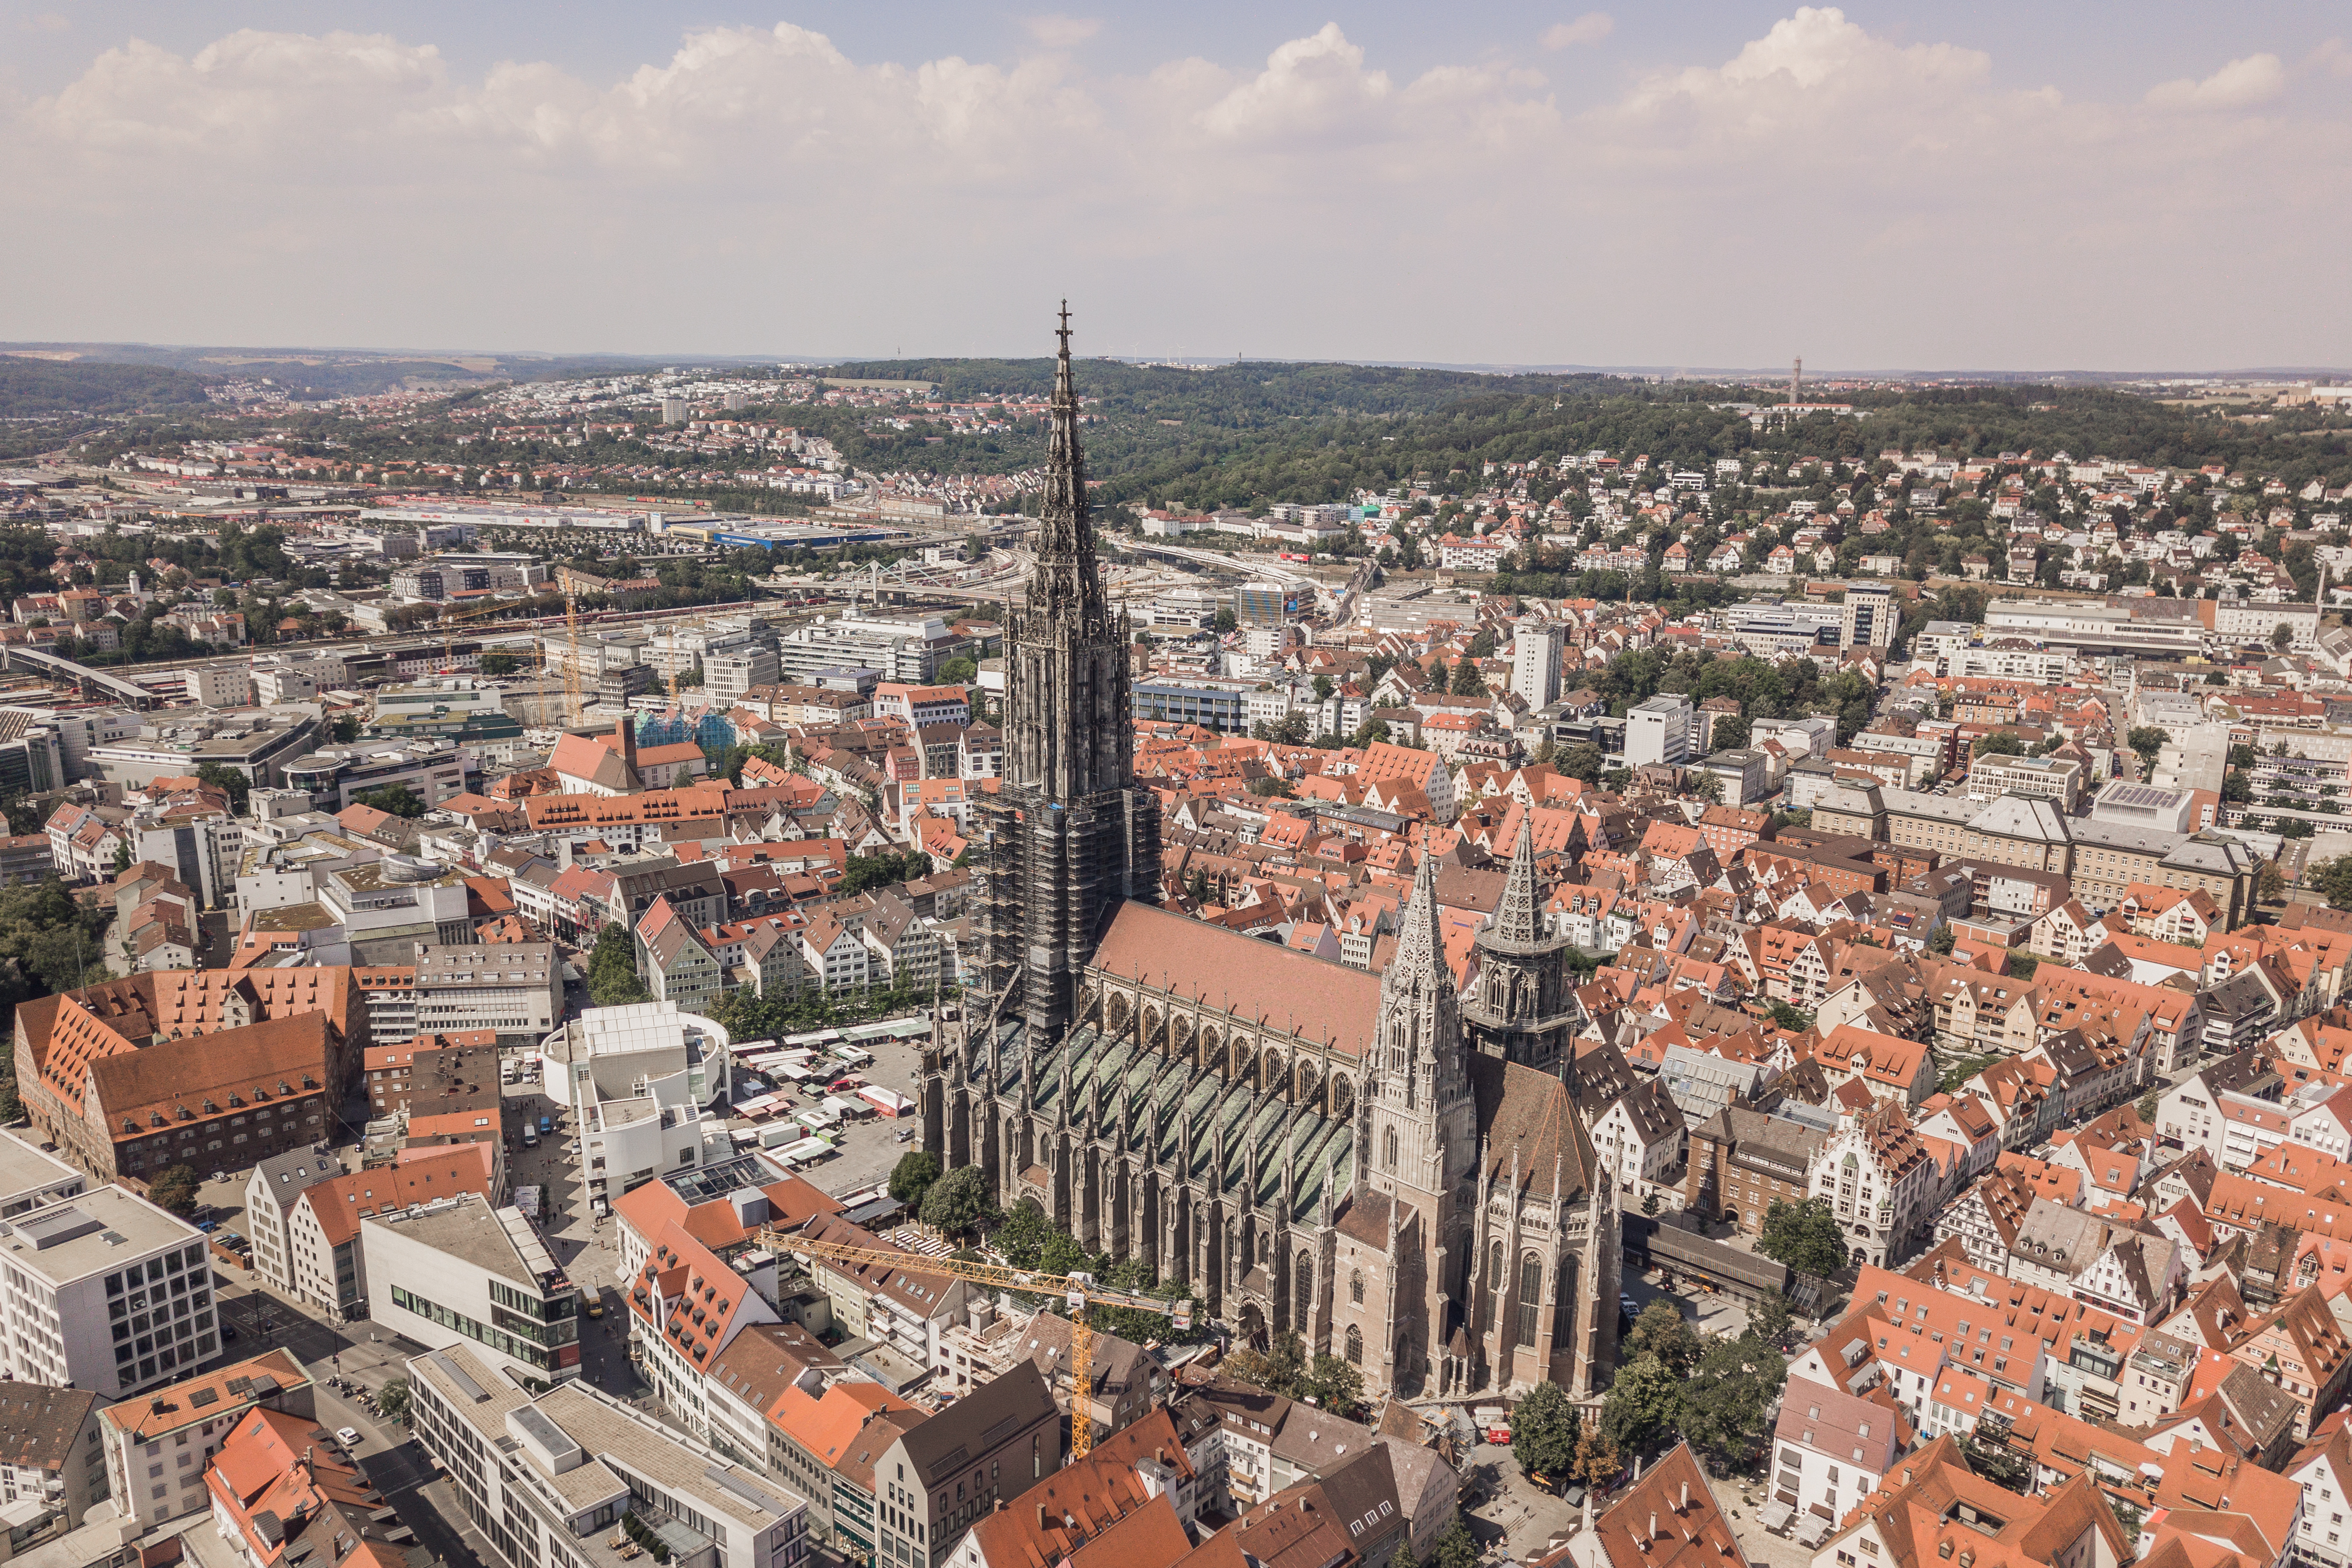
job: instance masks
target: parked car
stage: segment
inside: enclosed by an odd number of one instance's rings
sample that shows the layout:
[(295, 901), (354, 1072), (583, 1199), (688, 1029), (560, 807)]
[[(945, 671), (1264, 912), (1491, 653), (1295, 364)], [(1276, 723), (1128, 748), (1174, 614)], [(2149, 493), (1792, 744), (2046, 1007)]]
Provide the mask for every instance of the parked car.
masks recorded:
[(336, 1441), (348, 1450), (355, 1449), (362, 1440), (362, 1435), (354, 1428), (347, 1426), (335, 1432)]
[(589, 1298), (585, 1304), (585, 1314), (592, 1319), (601, 1319), (604, 1314), (604, 1307), (600, 1294)]
[(536, 1148), (539, 1144), (539, 1137), (535, 1132), (526, 1129), (522, 1140), (522, 1144), (525, 1148)]
[(537, 1132), (543, 1136), (551, 1133), (553, 1129), (552, 1118), (542, 1113), (538, 1119)]
[(224, 1318), (221, 1323), (221, 1335), (224, 1342), (231, 1342), (239, 1337), (238, 1331)]

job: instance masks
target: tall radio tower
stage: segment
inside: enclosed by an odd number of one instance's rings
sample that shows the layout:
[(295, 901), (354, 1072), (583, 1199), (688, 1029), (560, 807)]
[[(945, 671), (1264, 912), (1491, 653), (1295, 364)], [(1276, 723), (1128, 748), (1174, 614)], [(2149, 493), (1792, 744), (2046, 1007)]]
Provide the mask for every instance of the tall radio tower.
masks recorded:
[(1789, 386), (1788, 402), (1791, 406), (1799, 402), (1801, 375), (1801, 357), (1798, 357), (1792, 362), (1792, 370)]

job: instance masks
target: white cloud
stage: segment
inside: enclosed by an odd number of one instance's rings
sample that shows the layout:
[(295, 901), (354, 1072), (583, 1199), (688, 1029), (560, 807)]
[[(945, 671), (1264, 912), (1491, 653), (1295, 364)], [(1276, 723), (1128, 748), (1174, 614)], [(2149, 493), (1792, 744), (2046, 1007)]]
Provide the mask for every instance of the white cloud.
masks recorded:
[(1034, 41), (1047, 49), (1061, 50), (1071, 48), (1097, 36), (1103, 26), (1101, 19), (1093, 17), (1075, 17), (1055, 14), (1031, 16), (1025, 20), (1024, 26)]
[(1613, 29), (1613, 19), (1605, 13), (1593, 12), (1584, 14), (1571, 22), (1557, 24), (1547, 30), (1541, 39), (1541, 46), (1548, 50), (1556, 51), (1574, 47), (1597, 43), (1608, 37)]
[[(1032, 22), (1032, 57), (861, 59), (794, 24), (695, 29), (666, 58), (599, 80), (535, 59), (459, 72), (428, 39), (238, 31), (187, 56), (134, 39), (107, 49), (51, 97), (0, 100), (0, 152), (20, 174), (10, 199), (40, 246), (20, 248), (0, 306), (0, 338), (352, 342), (691, 351), (1014, 350), (1041, 341), (1047, 301), (1070, 292), (1092, 350), (1283, 353), (1529, 363), (1777, 363), (1798, 347), (1822, 366), (2352, 362), (2352, 318), (2326, 299), (2352, 219), (2300, 195), (2352, 173), (2352, 134), (2340, 120), (2292, 109), (2272, 56), (2112, 105), (2001, 85), (1987, 55), (1958, 42), (1892, 40), (1829, 8), (1802, 8), (1722, 57), (1653, 71), (1594, 103), (1558, 103), (1527, 59), (1376, 58), (1335, 24), (1273, 48), (1260, 64), (1173, 58), (1133, 77), (1102, 74)], [(2230, 232), (2231, 247), (2150, 243), (2148, 212), (2179, 233)]]
[(2207, 110), (2239, 109), (2268, 102), (2281, 96), (2285, 89), (2285, 72), (2280, 57), (2265, 52), (2231, 61), (2200, 82), (2186, 78), (2159, 85), (2148, 90), (2146, 100), (2150, 106), (2169, 110)]

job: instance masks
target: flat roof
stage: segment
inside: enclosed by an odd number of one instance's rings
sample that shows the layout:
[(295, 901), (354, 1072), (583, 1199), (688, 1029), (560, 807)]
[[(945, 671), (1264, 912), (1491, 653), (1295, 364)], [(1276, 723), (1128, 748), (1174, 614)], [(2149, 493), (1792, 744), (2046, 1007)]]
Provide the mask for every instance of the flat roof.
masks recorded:
[(82, 1175), (76, 1168), (41, 1151), (17, 1134), (0, 1131), (0, 1202)]
[(10, 1261), (56, 1286), (101, 1274), (168, 1248), (201, 1240), (201, 1234), (192, 1226), (121, 1187), (110, 1185), (53, 1203), (0, 1224), (0, 1246)]
[(380, 1226), (467, 1262), (537, 1295), (560, 1294), (573, 1288), (541, 1244), (535, 1257), (528, 1257), (504, 1216), (510, 1213), (527, 1228), (518, 1210), (497, 1210), (475, 1195), (464, 1194), (447, 1207), (430, 1206), (422, 1213), (396, 1211), (362, 1218), (362, 1226)]

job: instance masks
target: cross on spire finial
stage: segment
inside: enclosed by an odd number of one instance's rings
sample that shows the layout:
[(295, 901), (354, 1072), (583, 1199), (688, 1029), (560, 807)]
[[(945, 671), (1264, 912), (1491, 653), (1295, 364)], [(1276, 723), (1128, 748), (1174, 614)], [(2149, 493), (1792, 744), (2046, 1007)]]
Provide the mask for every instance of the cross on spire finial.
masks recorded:
[(1059, 310), (1060, 324), (1056, 330), (1061, 342), (1062, 352), (1066, 355), (1070, 332), (1069, 325), (1070, 313), (1065, 298)]

